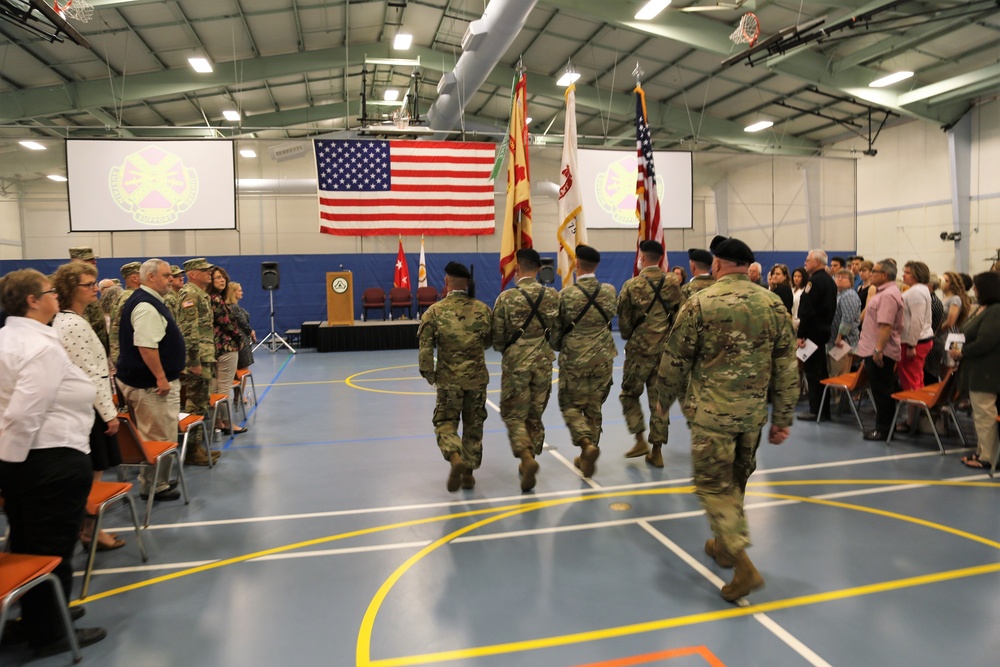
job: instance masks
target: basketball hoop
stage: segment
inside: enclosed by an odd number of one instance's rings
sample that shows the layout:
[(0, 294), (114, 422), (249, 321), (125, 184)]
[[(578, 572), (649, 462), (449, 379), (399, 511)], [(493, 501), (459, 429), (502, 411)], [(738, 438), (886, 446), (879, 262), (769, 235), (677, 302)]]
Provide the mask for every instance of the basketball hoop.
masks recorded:
[(406, 109), (399, 109), (392, 114), (392, 120), (396, 128), (401, 130), (408, 127), (410, 118)]
[(63, 19), (71, 19), (83, 23), (89, 22), (93, 18), (94, 7), (85, 0), (68, 0), (66, 4), (60, 7), (58, 0), (54, 0), (53, 8)]
[(752, 47), (756, 42), (760, 33), (760, 26), (759, 21), (754, 13), (747, 13), (742, 16), (738, 26), (730, 36), (730, 40), (736, 44), (744, 43)]

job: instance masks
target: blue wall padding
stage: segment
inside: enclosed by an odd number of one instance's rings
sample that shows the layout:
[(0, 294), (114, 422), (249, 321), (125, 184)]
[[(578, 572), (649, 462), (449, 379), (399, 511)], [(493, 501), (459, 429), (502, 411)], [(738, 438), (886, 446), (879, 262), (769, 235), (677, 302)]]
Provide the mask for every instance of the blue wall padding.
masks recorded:
[[(278, 261), (280, 273), (280, 288), (274, 292), (275, 328), (280, 333), (300, 326), (303, 321), (326, 321), (326, 272), (351, 269), (354, 276), (355, 318), (361, 318), (361, 294), (366, 287), (382, 287), (387, 293), (392, 286), (396, 253), (380, 254), (288, 255), (209, 257), (209, 261), (223, 266), (234, 280), (243, 284), (244, 297), (240, 304), (249, 311), (252, 323), (260, 338), (270, 330), (268, 292), (261, 288), (261, 261)], [(500, 290), (498, 253), (482, 253), (426, 254), (428, 282), (440, 291), (443, 287), (445, 265), (452, 260), (475, 267), (476, 297), (492, 307)], [(632, 274), (634, 252), (602, 252), (602, 261), (596, 275), (603, 282), (610, 282), (618, 289)], [(760, 252), (755, 255), (764, 268), (765, 275), (774, 263), (786, 263), (792, 271), (804, 262), (806, 250), (778, 252)], [(30, 267), (49, 274), (67, 260), (5, 260), (0, 263), (0, 273)], [(100, 278), (119, 277), (121, 265), (146, 258), (123, 257), (97, 259)], [(419, 253), (408, 253), (407, 257), (415, 296)], [(670, 265), (688, 267), (686, 252), (667, 253)], [(162, 257), (168, 263), (182, 265), (187, 258)], [(850, 256), (853, 251), (831, 252), (830, 256)]]

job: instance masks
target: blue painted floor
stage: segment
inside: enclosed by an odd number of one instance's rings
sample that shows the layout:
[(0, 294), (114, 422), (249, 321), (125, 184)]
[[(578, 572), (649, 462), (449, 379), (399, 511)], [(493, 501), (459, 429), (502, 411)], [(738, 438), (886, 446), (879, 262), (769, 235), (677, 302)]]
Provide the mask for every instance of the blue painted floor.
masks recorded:
[[(523, 494), (499, 414), (499, 354), (488, 352), (492, 377), (482, 465), (475, 489), (451, 494), (444, 487), (449, 468), (436, 449), (432, 428), (433, 390), (417, 375), (415, 351), (323, 354), (260, 351), (253, 369), (261, 402), (248, 418), (249, 433), (227, 441), (216, 469), (186, 468), (192, 504), (158, 503), (146, 537), (151, 560), (143, 565), (133, 542), (121, 550), (100, 554), (83, 625), (107, 626), (109, 638), (84, 650), (85, 662), (110, 667), (316, 665), (499, 667), (829, 665), (835, 666), (1000, 665), (1000, 483), (959, 465), (962, 444), (954, 434), (945, 438), (948, 455), (940, 456), (932, 436), (901, 436), (889, 446), (863, 441), (849, 411), (830, 424), (796, 423), (784, 446), (762, 445), (746, 499), (754, 544), (750, 553), (768, 584), (739, 606), (722, 601), (717, 589), (732, 576), (702, 553), (709, 526), (690, 490), (689, 436), (676, 405), (662, 471), (621, 456), (631, 446), (614, 389), (606, 405), (602, 454), (593, 481), (582, 480), (570, 463), (575, 455), (553, 394), (545, 419), (548, 443), (535, 492)], [(29, 655), (20, 647), (0, 647), (0, 664), (24, 665)], [(112, 530), (123, 530), (128, 516), (116, 508), (107, 519)], [(68, 655), (30, 662), (41, 667), (71, 664)]]

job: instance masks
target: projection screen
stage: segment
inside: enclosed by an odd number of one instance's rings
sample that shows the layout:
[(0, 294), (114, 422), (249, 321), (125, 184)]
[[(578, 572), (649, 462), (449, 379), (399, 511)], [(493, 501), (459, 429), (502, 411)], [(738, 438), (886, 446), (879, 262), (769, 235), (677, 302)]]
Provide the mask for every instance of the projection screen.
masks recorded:
[(168, 141), (69, 139), (66, 144), (70, 223), (70, 232), (236, 229), (234, 148), (232, 140), (174, 140)]

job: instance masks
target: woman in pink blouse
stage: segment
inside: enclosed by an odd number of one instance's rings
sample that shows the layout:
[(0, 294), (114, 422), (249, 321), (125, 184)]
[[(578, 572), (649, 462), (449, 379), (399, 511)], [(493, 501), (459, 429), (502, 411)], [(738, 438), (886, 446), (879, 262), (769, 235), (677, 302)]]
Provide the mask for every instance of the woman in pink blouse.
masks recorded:
[[(85, 308), (97, 299), (97, 270), (92, 264), (73, 262), (59, 267), (51, 279), (62, 310), (53, 318), (52, 326), (71, 361), (89, 377), (97, 391), (94, 406), (95, 416), (89, 437), (94, 480), (100, 481), (103, 471), (121, 464), (121, 457), (116, 435), (119, 425), (116, 408), (112, 398), (108, 361), (103, 347), (88, 321), (83, 316)], [(121, 548), (126, 543), (115, 535), (102, 531), (98, 536), (98, 550), (106, 551)], [(94, 519), (86, 517), (80, 540), (88, 546), (93, 536)]]

